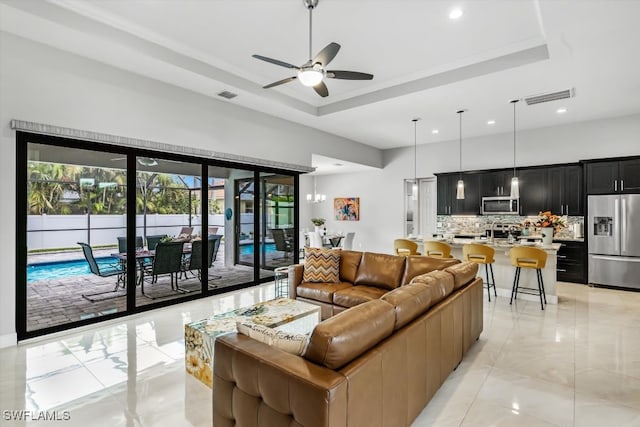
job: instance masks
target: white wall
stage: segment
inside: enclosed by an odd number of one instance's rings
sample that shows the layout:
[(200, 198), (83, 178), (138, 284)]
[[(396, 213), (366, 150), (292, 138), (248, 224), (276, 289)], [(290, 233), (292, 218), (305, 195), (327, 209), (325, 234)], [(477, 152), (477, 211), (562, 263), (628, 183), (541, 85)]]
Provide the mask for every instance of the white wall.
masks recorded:
[[(310, 166), (313, 153), (378, 167), (382, 165), (381, 151), (356, 142), (237, 106), (230, 102), (217, 100), (124, 71), (9, 34), (0, 32), (0, 148), (0, 194), (4, 208), (0, 210), (0, 223), (5, 224), (5, 236), (15, 223), (15, 132), (9, 128), (10, 119), (16, 119), (143, 139), (164, 143)], [(4, 277), (0, 284), (0, 347), (15, 342), (15, 257), (12, 250), (0, 257), (0, 269)], [(304, 179), (301, 194), (309, 192), (309, 181)], [(14, 248), (14, 237), (5, 240), (5, 247)], [(307, 215), (308, 209), (306, 205), (300, 214)]]
[[(331, 230), (356, 231), (356, 250), (361, 245), (364, 250), (391, 253), (393, 240), (403, 235), (403, 206), (402, 187), (404, 179), (413, 178), (413, 147), (384, 151), (385, 167), (380, 171), (351, 174), (318, 176), (317, 190), (327, 194), (328, 201), (324, 204), (313, 206), (313, 215), (332, 219), (332, 201), (334, 197), (360, 197), (361, 207), (361, 221), (352, 223), (329, 220), (326, 227)], [(525, 166), (574, 162), (595, 158), (640, 155), (640, 115), (628, 116), (518, 132), (517, 165)], [(512, 133), (473, 138), (463, 141), (463, 169), (467, 170), (511, 167), (513, 163), (513, 146)], [(458, 171), (458, 140), (418, 146), (417, 152), (418, 158), (417, 177), (431, 177), (434, 173)]]

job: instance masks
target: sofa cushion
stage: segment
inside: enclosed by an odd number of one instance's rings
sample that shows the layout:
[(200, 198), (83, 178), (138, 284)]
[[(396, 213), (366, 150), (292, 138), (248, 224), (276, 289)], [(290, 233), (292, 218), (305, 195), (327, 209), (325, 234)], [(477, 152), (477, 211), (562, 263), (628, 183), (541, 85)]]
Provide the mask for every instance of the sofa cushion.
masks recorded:
[(394, 289), (400, 285), (405, 266), (405, 257), (392, 255), (365, 252), (360, 263), (354, 284), (359, 285), (365, 285), (378, 287), (391, 290)]
[(335, 283), (339, 282), (340, 250), (317, 248), (305, 248), (305, 266), (303, 276), (303, 281), (308, 282), (325, 282)]
[(402, 282), (403, 285), (410, 283), (412, 279), (416, 276), (437, 270), (443, 270), (451, 266), (458, 264), (460, 261), (452, 258), (448, 259), (442, 259), (425, 256), (408, 256), (406, 262), (407, 262)]
[(341, 281), (354, 283), (356, 279), (356, 275), (361, 261), (362, 256), (362, 252), (346, 250), (342, 250), (340, 261), (340, 279)]
[(473, 262), (464, 262), (444, 269), (447, 272), (453, 275), (454, 281), (454, 289), (457, 289), (470, 282), (476, 277), (478, 270), (478, 264)]
[(380, 300), (373, 300), (348, 309), (318, 324), (311, 335), (309, 345), (304, 357), (313, 362), (332, 369), (338, 369), (362, 354), (390, 335), (393, 331), (395, 320), (395, 312), (393, 307), (389, 304)]
[(395, 323), (394, 330), (397, 330), (428, 310), (431, 304), (432, 296), (432, 288), (424, 283), (416, 282), (401, 287), (389, 292), (382, 296), (381, 300), (387, 302), (393, 306), (395, 311)]
[(343, 307), (352, 307), (374, 299), (378, 299), (386, 293), (388, 292), (387, 290), (370, 286), (355, 286), (337, 291), (333, 295), (333, 303)]
[(238, 332), (251, 338), (289, 353), (300, 356), (304, 355), (306, 349), (310, 338), (307, 335), (281, 331), (261, 325), (245, 319), (236, 322), (236, 327)]
[(296, 289), (296, 295), (307, 299), (325, 302), (331, 304), (333, 303), (333, 296), (334, 292), (354, 286), (350, 283), (343, 282), (335, 283), (316, 283), (302, 282)]
[(423, 283), (431, 288), (431, 305), (434, 305), (443, 300), (448, 295), (452, 293), (454, 288), (454, 283), (453, 276), (449, 273), (442, 271), (434, 271), (414, 277), (410, 283)]

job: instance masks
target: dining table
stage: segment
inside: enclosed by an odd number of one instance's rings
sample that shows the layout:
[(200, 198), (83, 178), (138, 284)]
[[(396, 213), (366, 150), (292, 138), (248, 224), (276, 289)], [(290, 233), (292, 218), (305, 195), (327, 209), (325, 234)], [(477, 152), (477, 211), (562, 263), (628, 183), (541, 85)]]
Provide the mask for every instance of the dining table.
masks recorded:
[[(135, 254), (135, 258), (138, 263), (140, 274), (136, 282), (137, 284), (141, 284), (144, 278), (145, 271), (145, 267), (151, 265), (155, 256), (155, 250), (143, 249), (137, 249)], [(112, 253), (111, 256), (117, 258), (122, 265), (124, 270), (126, 267), (127, 253)], [(183, 256), (191, 253), (191, 245), (186, 243), (183, 247)]]

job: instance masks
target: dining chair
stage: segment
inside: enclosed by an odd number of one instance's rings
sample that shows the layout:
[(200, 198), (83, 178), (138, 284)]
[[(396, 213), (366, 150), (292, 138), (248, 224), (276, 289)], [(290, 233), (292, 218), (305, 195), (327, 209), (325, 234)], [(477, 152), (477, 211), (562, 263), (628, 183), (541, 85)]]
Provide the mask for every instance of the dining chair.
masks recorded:
[(354, 238), (355, 236), (355, 232), (347, 232), (346, 236), (345, 237), (342, 242), (342, 248), (346, 250), (352, 250)]
[(279, 258), (273, 258), (276, 259), (286, 259), (290, 257), (289, 253), (290, 254), (293, 250), (293, 245), (291, 241), (286, 238), (284, 229), (272, 229), (271, 231), (275, 245), (276, 251), (284, 252), (284, 256)]
[[(197, 273), (198, 280), (202, 281), (202, 272), (204, 264), (202, 257), (202, 240), (194, 240), (191, 245), (191, 253), (184, 266), (184, 271), (196, 271)], [(218, 235), (212, 235), (207, 238), (208, 243), (207, 252), (207, 261), (206, 265), (209, 270), (212, 267), (218, 252), (222, 236)], [(209, 280), (215, 280), (220, 278), (223, 276), (209, 276)]]
[(147, 246), (148, 250), (155, 250), (156, 247), (158, 243), (167, 237), (167, 235), (150, 235), (152, 236), (147, 236)]
[[(127, 251), (127, 237), (125, 236), (123, 237), (117, 237), (118, 245), (118, 252), (121, 253), (126, 253)], [(143, 246), (143, 237), (141, 236), (136, 236), (136, 243), (135, 247), (138, 248), (142, 248)]]
[(109, 277), (118, 276), (114, 289), (109, 291), (105, 291), (87, 294), (82, 294), (82, 297), (92, 302), (114, 298), (127, 295), (123, 293), (104, 298), (96, 299), (92, 297), (106, 294), (117, 293), (122, 283), (122, 288), (125, 288), (126, 270), (121, 263), (116, 263), (100, 266), (95, 259), (91, 246), (82, 242), (77, 242), (77, 244), (81, 246), (85, 258), (89, 266), (91, 273), (104, 278)]

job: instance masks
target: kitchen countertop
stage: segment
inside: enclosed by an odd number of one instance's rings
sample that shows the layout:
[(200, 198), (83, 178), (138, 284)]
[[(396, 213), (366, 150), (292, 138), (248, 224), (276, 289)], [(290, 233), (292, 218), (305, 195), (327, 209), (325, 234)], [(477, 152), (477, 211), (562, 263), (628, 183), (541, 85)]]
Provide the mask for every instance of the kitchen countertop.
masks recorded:
[[(577, 238), (569, 236), (559, 236), (552, 239), (555, 241), (567, 241), (584, 242), (584, 238)], [(516, 238), (518, 239), (522, 239), (541, 240), (543, 235), (535, 234), (534, 235), (530, 235), (524, 236), (521, 235)]]
[(450, 240), (436, 239), (418, 239), (409, 237), (408, 239), (416, 242), (420, 245), (423, 241), (434, 240), (442, 241), (455, 248), (459, 248), (466, 244), (472, 243), (483, 244), (500, 250), (509, 249), (513, 247), (528, 246), (535, 247), (543, 249), (549, 253), (556, 254), (562, 245), (561, 243), (553, 243), (548, 246), (542, 246), (540, 243), (532, 245), (522, 245), (518, 243), (512, 244), (508, 243), (506, 239), (496, 241), (484, 240), (486, 239), (481, 240), (473, 238), (455, 238)]

